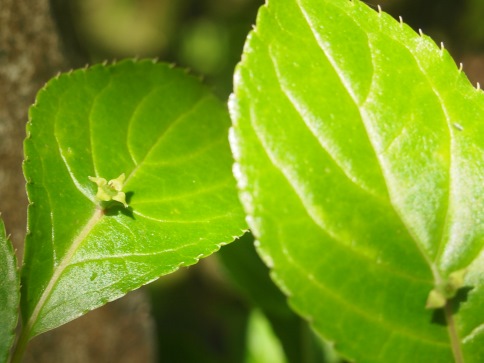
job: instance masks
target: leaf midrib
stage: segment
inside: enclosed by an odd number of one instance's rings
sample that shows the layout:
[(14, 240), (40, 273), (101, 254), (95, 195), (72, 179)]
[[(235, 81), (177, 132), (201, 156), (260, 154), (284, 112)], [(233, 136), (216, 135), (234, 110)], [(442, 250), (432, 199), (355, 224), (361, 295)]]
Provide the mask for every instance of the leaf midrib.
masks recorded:
[(56, 267), (53, 274), (49, 280), (49, 282), (36, 305), (30, 317), (22, 334), (29, 338), (31, 331), (36, 323), (40, 313), (45, 303), (50, 296), (52, 291), (65, 269), (69, 264), (72, 258), (80, 245), (104, 215), (104, 211), (100, 208), (96, 208), (93, 214), (84, 227), (74, 240), (71, 246), (64, 257)]
[[(412, 54), (414, 60), (422, 75), (424, 76), (438, 100), (445, 118), (446, 124), (449, 134), (449, 150), (450, 148), (448, 198), (446, 212), (446, 216), (442, 228), (441, 236), (443, 236), (449, 222), (449, 214), (452, 189), (453, 161), (453, 145), (454, 143), (450, 116), (440, 93), (434, 83), (420, 63), (419, 59), (413, 55), (406, 45), (398, 42)], [(320, 41), (312, 26), (311, 21), (300, 0), (296, 0), (303, 17), (313, 35), (316, 42), (334, 68), (337, 75), (360, 112), (362, 122), (365, 127), (369, 141), (374, 146), (373, 140), (370, 135), (358, 102), (352, 90), (350, 82), (345, 79), (344, 74), (338, 66), (331, 54)], [(442, 237), (440, 240), (435, 259), (433, 261), (428, 254), (423, 248), (417, 237), (408, 226), (393, 202), (390, 203), (403, 223), (421, 254), (427, 262), (434, 276), (435, 284), (439, 284), (443, 279), (435, 263), (438, 259), (445, 248), (445, 244)], [(447, 303), (445, 309), (450, 342), (456, 363), (462, 363), (464, 362), (461, 344), (456, 329), (449, 303)], [(371, 55), (371, 44), (368, 43)], [(374, 78), (375, 72), (374, 70), (371, 77)], [(392, 202), (391, 194), (388, 192), (388, 193)], [(386, 179), (382, 171), (382, 175)], [(377, 154), (377, 161), (379, 159)]]
[[(372, 146), (373, 150), (377, 150), (375, 143), (366, 124), (364, 115), (361, 110), (361, 106), (351, 86), (351, 82), (344, 77), (345, 72), (341, 70), (331, 53), (319, 39), (313, 28), (310, 18), (301, 4), (301, 0), (295, 0), (301, 12), (302, 17), (307, 25), (313, 36), (314, 40), (332, 66), (335, 71), (336, 76), (339, 78), (344, 88), (355, 105), (358, 111), (368, 139)], [(423, 248), (410, 227), (405, 223), (405, 219), (401, 218), (401, 214), (393, 202), (389, 191), (387, 188), (387, 193), (391, 206), (402, 222), (418, 250), (430, 268), (436, 279), (435, 272), (432, 261), (427, 253)], [(379, 156), (375, 153), (375, 158), (378, 160), (380, 172), (382, 177), (385, 181), (385, 185), (388, 185)], [(375, 69), (372, 58), (373, 69), (372, 76), (372, 85), (375, 75)], [(371, 53), (371, 46), (368, 42), (368, 47)], [(364, 29), (361, 30), (366, 33)]]

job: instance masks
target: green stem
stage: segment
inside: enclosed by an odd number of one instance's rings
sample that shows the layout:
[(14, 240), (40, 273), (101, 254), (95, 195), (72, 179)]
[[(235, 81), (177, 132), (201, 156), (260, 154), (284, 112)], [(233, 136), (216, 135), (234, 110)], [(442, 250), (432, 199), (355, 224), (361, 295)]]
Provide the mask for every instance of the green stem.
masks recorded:
[(21, 334), (15, 346), (15, 348), (12, 355), (10, 360), (8, 360), (12, 363), (21, 363), (28, 343), (29, 341), (29, 337), (27, 332), (23, 329), (22, 328)]
[(447, 300), (446, 304), (444, 307), (445, 318), (446, 318), (449, 336), (451, 343), (452, 350), (455, 361), (455, 363), (464, 363), (464, 359), (462, 351), (459, 337), (457, 335), (456, 328), (453, 316), (452, 308), (452, 304), (450, 300)]

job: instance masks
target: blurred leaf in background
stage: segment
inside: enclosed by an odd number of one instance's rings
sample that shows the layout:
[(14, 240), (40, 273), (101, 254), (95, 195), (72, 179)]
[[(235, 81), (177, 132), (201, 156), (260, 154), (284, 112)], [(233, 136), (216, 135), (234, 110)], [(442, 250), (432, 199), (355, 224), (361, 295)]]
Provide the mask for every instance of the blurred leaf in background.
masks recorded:
[(201, 74), (207, 83), (213, 87), (214, 92), (224, 99), (231, 93), (233, 73), (235, 65), (239, 62), (246, 36), (255, 22), (257, 10), (265, 2), (261, 0), (190, 0), (189, 9), (184, 18), (181, 30), (177, 35), (177, 39), (173, 43), (173, 47), (170, 60), (182, 66), (188, 67), (196, 73)]
[[(235, 243), (223, 247), (216, 256), (221, 261), (224, 271), (240, 292), (250, 303), (252, 310), (249, 322), (247, 343), (248, 359), (263, 348), (255, 345), (255, 339), (251, 334), (260, 335), (263, 340), (268, 342), (267, 350), (264, 354), (279, 357), (278, 346), (273, 340), (277, 337), (284, 351), (287, 363), (338, 363), (342, 362), (330, 345), (324, 342), (312, 331), (307, 322), (290, 309), (286, 297), (270, 278), (270, 272), (257, 253), (254, 244), (254, 238), (251, 233), (247, 233)], [(276, 362), (275, 358), (267, 362)], [(267, 323), (270, 323), (270, 327), (266, 327)], [(264, 313), (264, 317), (259, 316)], [(263, 345), (263, 341), (258, 344)]]
[(151, 292), (153, 314), (156, 320), (158, 337), (159, 362), (182, 363), (196, 362), (201, 363), (243, 363), (245, 339), (245, 334), (249, 312), (248, 306), (239, 295), (222, 280), (217, 265), (216, 259), (210, 258), (188, 269), (182, 269), (174, 274), (159, 280), (148, 287)]
[(81, 43), (88, 51), (94, 61), (109, 58), (131, 57), (137, 55), (145, 57), (155, 57), (165, 53), (180, 20), (181, 10), (186, 1), (182, 0), (174, 1), (166, 0), (77, 0), (71, 3), (71, 10), (74, 17), (74, 24)]
[[(258, 8), (263, 4), (263, 0), (90, 0), (77, 0), (70, 2), (59, 0), (51, 0), (56, 17), (67, 47), (74, 49), (85, 62), (92, 63), (129, 57), (150, 57), (174, 63), (178, 66), (185, 67), (204, 78), (205, 82), (213, 87), (214, 92), (225, 100), (232, 89), (232, 76), (235, 65), (239, 61), (246, 36), (254, 23)], [(81, 63), (78, 58), (75, 63)]]
[(462, 32), (462, 39), (472, 53), (482, 53), (484, 50), (484, 0), (466, 0), (465, 3), (463, 16), (458, 19), (458, 24)]

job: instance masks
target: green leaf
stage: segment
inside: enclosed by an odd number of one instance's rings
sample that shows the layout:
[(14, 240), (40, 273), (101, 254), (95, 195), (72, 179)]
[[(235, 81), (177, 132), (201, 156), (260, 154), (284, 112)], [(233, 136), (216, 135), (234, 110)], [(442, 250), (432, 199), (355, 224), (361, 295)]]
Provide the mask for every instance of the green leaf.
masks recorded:
[[(256, 27), (249, 37), (235, 77), (235, 93), (230, 106), (234, 125), (230, 140), (236, 160), (235, 172), (250, 227), (260, 242), (260, 252), (294, 309), (309, 320), (319, 333), (335, 343), (337, 350), (357, 362), (481, 362), (484, 356), (484, 153), (484, 94), (472, 87), (445, 50), (384, 13), (377, 13), (359, 1), (337, 0), (272, 1), (260, 10)], [(443, 309), (425, 309), (430, 291), (442, 291), (453, 284), (449, 275), (468, 269), (455, 298), (446, 301)]]
[[(24, 340), (60, 325), (182, 266), (190, 265), (218, 250), (221, 245), (231, 242), (245, 227), (242, 210), (238, 201), (231, 169), (232, 160), (227, 138), (230, 121), (225, 107), (194, 78), (165, 64), (156, 64), (151, 61), (125, 61), (111, 66), (100, 65), (62, 75), (52, 81), (39, 93), (36, 104), (31, 108), (25, 151), (26, 158), (24, 167), (30, 204), (23, 276), (22, 314), (25, 323)], [(123, 197), (117, 193), (122, 189), (129, 207), (123, 206)], [(100, 198), (98, 194), (101, 183), (105, 187)], [(100, 178), (110, 180), (107, 187)]]
[(0, 275), (2, 279), (0, 286), (0, 362), (7, 362), (10, 350), (14, 341), (16, 327), (19, 313), (20, 292), (20, 278), (15, 253), (12, 245), (8, 239), (6, 238), (4, 224), (2, 219), (0, 219)]
[(247, 331), (248, 341), (245, 363), (265, 363), (269, 362), (276, 363), (287, 363), (281, 344), (274, 333), (269, 322), (264, 315), (259, 310), (254, 310), (251, 314)]

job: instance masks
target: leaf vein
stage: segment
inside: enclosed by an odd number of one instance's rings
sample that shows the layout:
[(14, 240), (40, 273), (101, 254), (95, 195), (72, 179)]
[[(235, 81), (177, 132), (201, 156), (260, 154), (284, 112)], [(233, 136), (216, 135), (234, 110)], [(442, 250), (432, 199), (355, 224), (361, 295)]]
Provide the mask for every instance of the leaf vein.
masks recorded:
[(130, 180), (135, 176), (141, 165), (143, 165), (144, 161), (147, 160), (155, 148), (164, 140), (171, 130), (172, 130), (179, 124), (187, 117), (194, 113), (203, 103), (205, 101), (210, 99), (210, 97), (205, 95), (199, 99), (192, 106), (189, 110), (179, 115), (176, 119), (172, 121), (168, 127), (159, 135), (156, 141), (152, 144), (147, 152), (143, 158), (136, 166), (131, 172), (126, 179), (125, 184), (126, 186)]
[(232, 217), (232, 213), (226, 213), (221, 215), (211, 216), (204, 220), (176, 220), (160, 219), (145, 215), (138, 211), (134, 211), (133, 213), (141, 217), (152, 221), (164, 223), (177, 224), (202, 224), (209, 223), (216, 220), (228, 218)]
[(321, 291), (324, 294), (337, 301), (355, 313), (371, 321), (376, 325), (380, 325), (381, 326), (390, 332), (397, 332), (418, 341), (425, 341), (426, 343), (438, 346), (448, 346), (448, 343), (432, 339), (426, 336), (415, 334), (415, 332), (410, 330), (404, 329), (398, 324), (393, 325), (386, 319), (382, 320), (378, 319), (356, 305), (351, 303), (346, 299), (332, 291), (322, 284), (309, 272), (295, 261), (287, 250), (285, 246), (283, 246), (283, 253), (286, 257), (288, 262), (297, 270), (307, 277), (307, 280), (312, 283), (314, 287)]
[(188, 198), (202, 195), (210, 193), (229, 187), (231, 187), (232, 178), (230, 175), (229, 178), (224, 179), (221, 183), (214, 183), (204, 188), (197, 189), (190, 193), (185, 193), (176, 195), (170, 194), (171, 195), (160, 199), (155, 199), (137, 200), (135, 205), (140, 205), (159, 204), (167, 202), (174, 201), (182, 200)]

